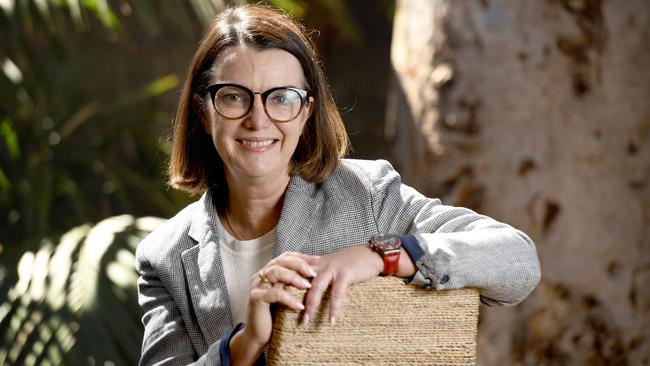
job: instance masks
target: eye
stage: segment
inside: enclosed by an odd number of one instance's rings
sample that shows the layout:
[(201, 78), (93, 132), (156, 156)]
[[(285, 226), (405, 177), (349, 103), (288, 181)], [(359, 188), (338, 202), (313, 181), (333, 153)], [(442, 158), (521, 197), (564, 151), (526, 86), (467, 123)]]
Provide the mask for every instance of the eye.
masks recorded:
[(223, 94), (219, 96), (219, 99), (225, 102), (235, 102), (240, 101), (243, 99), (240, 93), (229, 93), (227, 94)]
[(289, 102), (289, 98), (285, 95), (279, 95), (275, 97), (274, 96), (273, 100), (275, 104), (285, 104)]
[(221, 102), (226, 103), (238, 103), (243, 101), (248, 98), (241, 92), (232, 90), (228, 91), (225, 91), (217, 95), (217, 99)]
[(239, 105), (244, 104), (248, 102), (249, 97), (246, 91), (238, 87), (234, 86), (225, 86), (219, 89), (215, 97), (215, 101), (220, 104), (225, 105)]
[(278, 105), (286, 105), (295, 103), (298, 96), (294, 91), (287, 89), (279, 90), (275, 92), (271, 95), (269, 99), (273, 104)]

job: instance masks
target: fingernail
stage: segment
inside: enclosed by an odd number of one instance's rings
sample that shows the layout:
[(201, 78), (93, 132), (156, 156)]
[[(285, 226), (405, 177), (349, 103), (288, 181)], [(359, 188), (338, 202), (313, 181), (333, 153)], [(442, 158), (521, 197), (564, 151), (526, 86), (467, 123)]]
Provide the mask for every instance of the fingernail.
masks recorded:
[(309, 272), (308, 270), (310, 276), (312, 277), (316, 277), (317, 273), (311, 268), (309, 268)]
[(302, 282), (304, 287), (309, 288), (311, 288), (311, 283), (308, 281), (303, 279)]
[(330, 320), (330, 325), (333, 326), (336, 324), (336, 320), (335, 317), (331, 317)]
[(298, 303), (297, 306), (300, 310), (304, 310), (305, 308), (303, 304), (302, 303)]
[(304, 314), (303, 317), (302, 325), (305, 326), (308, 324), (309, 320), (309, 316), (308, 314)]

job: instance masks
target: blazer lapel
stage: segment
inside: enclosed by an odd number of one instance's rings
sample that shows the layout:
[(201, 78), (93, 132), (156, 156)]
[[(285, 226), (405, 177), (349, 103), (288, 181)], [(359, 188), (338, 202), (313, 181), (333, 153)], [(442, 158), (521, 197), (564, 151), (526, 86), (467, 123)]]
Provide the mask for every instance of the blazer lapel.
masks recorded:
[(291, 179), (285, 195), (281, 216), (276, 229), (276, 243), (273, 252), (273, 257), (276, 257), (282, 253), (287, 251), (300, 252), (302, 248), (309, 238), (310, 232), (313, 226), (313, 217), (320, 207), (320, 197), (316, 193), (315, 185), (304, 180), (298, 176), (291, 177)]
[(231, 311), (225, 278), (223, 271), (219, 247), (219, 240), (215, 222), (218, 218), (211, 191), (209, 191), (201, 199), (202, 203), (193, 215), (189, 235), (197, 241), (196, 245), (182, 253), (182, 260), (189, 293), (198, 324), (206, 340), (205, 353), (208, 346), (220, 339), (222, 335), (228, 333), (232, 327)]

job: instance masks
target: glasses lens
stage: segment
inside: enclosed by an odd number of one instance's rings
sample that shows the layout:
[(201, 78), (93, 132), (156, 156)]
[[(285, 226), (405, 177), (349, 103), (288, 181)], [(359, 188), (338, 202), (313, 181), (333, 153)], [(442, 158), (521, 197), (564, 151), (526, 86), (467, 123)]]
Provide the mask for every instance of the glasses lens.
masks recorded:
[(237, 86), (224, 86), (215, 93), (214, 102), (214, 106), (218, 113), (227, 118), (235, 119), (243, 116), (248, 112), (251, 102), (250, 97), (247, 91)]
[(293, 120), (299, 113), (302, 106), (302, 99), (300, 95), (297, 91), (290, 89), (277, 89), (267, 96), (265, 103), (267, 112), (270, 118), (276, 121), (280, 121), (280, 122)]

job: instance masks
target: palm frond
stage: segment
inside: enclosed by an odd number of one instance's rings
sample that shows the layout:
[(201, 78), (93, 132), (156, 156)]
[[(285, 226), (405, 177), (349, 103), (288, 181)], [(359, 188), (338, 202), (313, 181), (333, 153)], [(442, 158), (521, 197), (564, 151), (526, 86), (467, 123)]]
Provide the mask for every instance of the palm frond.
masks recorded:
[(24, 252), (18, 263), (16, 280), (0, 301), (0, 334), (4, 335), (0, 342), (0, 364), (10, 365), (57, 364), (111, 363), (124, 365), (137, 364), (142, 334), (135, 284), (137, 277), (133, 264), (135, 247), (141, 239), (164, 220), (151, 217), (137, 218), (127, 215), (122, 215), (103, 220), (94, 226), (86, 225), (79, 226), (62, 235), (57, 242), (44, 240), (37, 252)]

